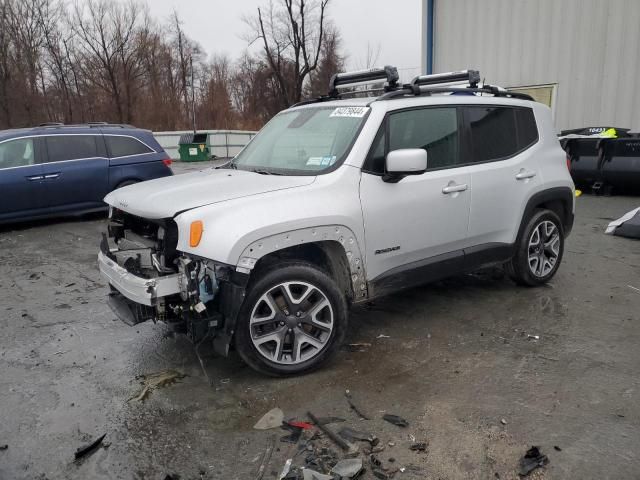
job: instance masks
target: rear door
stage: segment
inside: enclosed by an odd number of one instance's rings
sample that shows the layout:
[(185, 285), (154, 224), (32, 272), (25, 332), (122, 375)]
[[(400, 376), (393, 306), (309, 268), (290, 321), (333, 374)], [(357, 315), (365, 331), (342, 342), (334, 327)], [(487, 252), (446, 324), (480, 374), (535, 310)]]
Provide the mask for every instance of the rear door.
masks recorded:
[(12, 139), (0, 142), (0, 220), (6, 220), (23, 217), (36, 216), (46, 212), (46, 200), (43, 194), (43, 182), (42, 167), (38, 162), (40, 152), (41, 138), (35, 137)]
[(532, 109), (523, 107), (479, 105), (464, 107), (467, 147), (466, 157), (471, 175), (471, 204), (469, 227), (469, 238), (474, 248), (464, 251), (470, 264), (485, 263), (507, 259), (511, 254), (510, 245), (514, 243), (521, 221), (520, 217), (526, 202), (539, 187), (541, 179), (538, 163), (535, 158), (538, 131)]
[(43, 167), (43, 180), (48, 204), (53, 211), (78, 210), (96, 208), (104, 205), (102, 200), (108, 192), (108, 162), (103, 138), (100, 133), (94, 134), (66, 134), (46, 136), (47, 153)]

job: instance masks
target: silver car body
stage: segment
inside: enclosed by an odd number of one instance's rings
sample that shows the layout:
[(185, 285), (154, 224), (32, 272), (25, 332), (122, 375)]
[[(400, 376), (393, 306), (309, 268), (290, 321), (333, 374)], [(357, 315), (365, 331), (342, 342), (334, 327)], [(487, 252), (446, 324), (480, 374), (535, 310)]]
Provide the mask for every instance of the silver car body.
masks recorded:
[[(318, 175), (288, 176), (263, 175), (240, 170), (212, 169), (142, 183), (118, 189), (104, 199), (110, 206), (144, 218), (174, 218), (178, 228), (178, 251), (233, 266), (240, 272), (249, 273), (260, 258), (274, 251), (298, 244), (329, 240), (340, 243), (349, 259), (355, 301), (370, 297), (369, 283), (395, 269), (454, 251), (480, 245), (514, 243), (528, 202), (536, 193), (557, 187), (574, 188), (554, 130), (550, 110), (542, 104), (524, 100), (474, 96), (441, 96), (437, 95), (375, 102), (369, 98), (339, 101), (296, 107), (302, 109), (337, 106), (368, 106), (370, 113), (343, 164), (332, 172)], [(391, 111), (422, 106), (458, 104), (522, 106), (533, 109), (539, 132), (539, 141), (527, 150), (506, 160), (450, 168), (408, 177), (397, 183), (385, 183), (377, 176), (363, 173), (361, 169), (377, 132), (386, 114)], [(189, 228), (193, 221), (203, 221), (204, 231), (202, 240), (196, 248), (189, 245)], [(446, 195), (442, 190), (449, 185), (462, 185), (464, 190)]]

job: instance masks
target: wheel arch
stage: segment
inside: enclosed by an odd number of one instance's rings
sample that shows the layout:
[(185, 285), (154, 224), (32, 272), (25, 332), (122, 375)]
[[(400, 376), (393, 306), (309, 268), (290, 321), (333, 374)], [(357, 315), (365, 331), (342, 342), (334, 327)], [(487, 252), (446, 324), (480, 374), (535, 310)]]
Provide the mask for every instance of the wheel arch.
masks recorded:
[(252, 277), (284, 260), (299, 260), (308, 262), (318, 267), (335, 279), (339, 287), (350, 301), (357, 301), (367, 298), (367, 285), (362, 254), (355, 235), (348, 227), (337, 225), (330, 225), (300, 229), (269, 236), (253, 242), (244, 248), (237, 265), (237, 271), (248, 274)]
[(517, 238), (519, 239), (529, 219), (535, 210), (540, 209), (547, 209), (556, 213), (562, 222), (565, 237), (568, 236), (572, 229), (574, 218), (573, 205), (574, 207), (574, 193), (570, 187), (555, 187), (535, 193), (529, 200), (526, 205), (522, 216)]

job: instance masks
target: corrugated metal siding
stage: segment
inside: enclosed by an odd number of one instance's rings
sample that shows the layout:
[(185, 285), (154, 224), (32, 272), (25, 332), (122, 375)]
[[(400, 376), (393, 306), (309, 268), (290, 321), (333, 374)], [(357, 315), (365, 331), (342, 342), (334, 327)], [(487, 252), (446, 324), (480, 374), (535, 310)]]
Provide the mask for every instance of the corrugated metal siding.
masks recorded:
[(558, 84), (556, 103), (556, 125), (558, 130), (587, 126), (610, 125), (640, 130), (640, 0), (517, 0), (435, 0), (434, 72), (440, 72), (477, 67), (488, 82), (508, 87), (513, 86), (545, 84)]

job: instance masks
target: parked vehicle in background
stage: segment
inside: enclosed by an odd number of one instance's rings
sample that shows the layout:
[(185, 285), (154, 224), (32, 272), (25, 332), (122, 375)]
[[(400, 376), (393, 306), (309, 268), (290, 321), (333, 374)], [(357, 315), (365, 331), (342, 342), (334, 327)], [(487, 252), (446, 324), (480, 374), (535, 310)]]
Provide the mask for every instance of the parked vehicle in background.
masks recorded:
[[(574, 216), (574, 186), (552, 122), (550, 109), (525, 95), (484, 84), (479, 88), (480, 73), (471, 71), (417, 77), (411, 84), (399, 86), (396, 68), (388, 68), (340, 74), (331, 80), (330, 95), (294, 106), (275, 116), (226, 168), (207, 170), (123, 188), (105, 197), (111, 207), (108, 233), (104, 234), (98, 259), (100, 271), (112, 289), (108, 302), (116, 314), (130, 325), (149, 320), (166, 322), (174, 331), (186, 333), (194, 343), (212, 342), (216, 351), (226, 355), (232, 345), (251, 367), (271, 375), (299, 374), (317, 367), (335, 352), (346, 333), (349, 306), (417, 285), (491, 265), (503, 265), (517, 283), (530, 286), (543, 285), (557, 273)], [(338, 89), (386, 79), (385, 88), (377, 98), (349, 98)], [(468, 87), (437, 86), (460, 78), (467, 81)]]
[(33, 128), (0, 131), (0, 223), (5, 223), (71, 214), (77, 214), (103, 210), (107, 208), (103, 200), (106, 194), (120, 187), (148, 180), (173, 175), (170, 168), (171, 160), (149, 131), (136, 128), (132, 126), (100, 123), (91, 123), (80, 125), (49, 124)]

